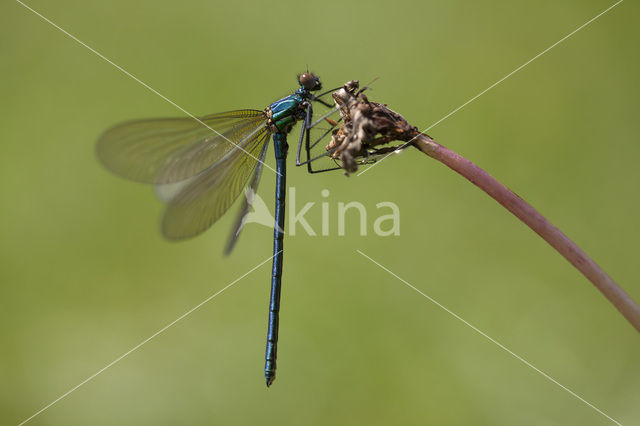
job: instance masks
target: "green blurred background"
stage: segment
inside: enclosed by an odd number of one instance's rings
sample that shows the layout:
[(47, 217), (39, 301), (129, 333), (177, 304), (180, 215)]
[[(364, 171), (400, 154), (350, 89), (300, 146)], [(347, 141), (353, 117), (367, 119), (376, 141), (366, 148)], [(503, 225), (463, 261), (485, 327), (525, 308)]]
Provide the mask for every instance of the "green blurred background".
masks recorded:
[[(287, 237), (278, 379), (269, 391), (264, 387), (263, 364), (270, 268), (267, 264), (32, 420), (32, 425), (329, 425), (334, 424), (401, 425), (603, 425), (611, 422), (355, 252), (361, 250), (625, 425), (640, 422), (640, 337), (588, 281), (524, 225), (461, 177), (417, 152), (408, 151), (355, 178), (336, 174), (310, 175), (291, 166), (288, 182), (296, 187), (297, 203), (317, 202), (306, 218), (319, 230), (322, 200), (330, 203), (331, 235), (311, 237), (302, 232)], [(94, 141), (107, 126), (131, 118), (182, 115), (179, 111), (20, 5), (9, 0), (0, 7), (0, 128), (1, 132), (0, 281), (0, 424), (17, 424), (270, 256), (272, 230), (249, 224), (231, 258), (221, 254), (236, 208), (204, 235), (184, 243), (165, 243), (156, 230), (162, 207), (148, 186), (129, 183), (106, 172), (94, 157)], [(474, 2), (467, 1), (273, 2), (46, 1), (31, 0), (28, 4), (184, 108), (197, 115), (239, 108), (260, 108), (295, 89), (295, 75), (309, 65), (329, 88), (351, 79), (377, 80), (369, 98), (388, 104), (424, 129), (612, 4), (606, 1)], [(428, 132), (437, 140), (477, 163), (524, 197), (579, 244), (635, 298), (640, 300), (637, 241), (640, 237), (638, 82), (638, 5), (628, 0)], [(401, 236), (382, 238), (370, 231), (380, 201), (396, 202), (401, 212)], [(337, 236), (337, 202), (359, 201), (369, 209), (369, 235), (361, 238), (354, 213), (349, 217), (346, 237)], [(273, 201), (273, 175), (266, 170), (260, 192), (269, 207)]]

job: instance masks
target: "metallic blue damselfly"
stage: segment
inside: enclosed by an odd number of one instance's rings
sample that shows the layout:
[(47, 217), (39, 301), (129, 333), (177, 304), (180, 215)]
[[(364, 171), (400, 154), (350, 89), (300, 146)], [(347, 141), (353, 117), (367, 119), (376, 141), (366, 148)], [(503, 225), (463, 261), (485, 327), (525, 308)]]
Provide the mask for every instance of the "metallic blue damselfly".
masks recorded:
[[(162, 233), (169, 240), (179, 240), (196, 236), (208, 228), (225, 213), (247, 186), (249, 191), (256, 192), (267, 151), (269, 138), (273, 138), (276, 162), (276, 198), (272, 273), (266, 353), (265, 374), (267, 387), (275, 380), (283, 256), (283, 239), (285, 215), (287, 136), (297, 121), (303, 121), (295, 165), (306, 165), (310, 173), (330, 170), (314, 170), (312, 166), (310, 135), (313, 113), (312, 102), (319, 102), (331, 108), (321, 97), (331, 91), (316, 96), (312, 93), (322, 88), (319, 78), (308, 72), (297, 77), (300, 88), (292, 94), (273, 103), (262, 111), (249, 109), (209, 115), (196, 119), (188, 117), (138, 120), (122, 123), (107, 130), (97, 142), (97, 153), (100, 160), (108, 169), (125, 178), (162, 187), (172, 186), (171, 194), (164, 197), (167, 204), (162, 221)], [(225, 249), (228, 254), (235, 245), (246, 216), (250, 211), (252, 197), (246, 196)], [(306, 161), (299, 160), (303, 144), (307, 157)]]

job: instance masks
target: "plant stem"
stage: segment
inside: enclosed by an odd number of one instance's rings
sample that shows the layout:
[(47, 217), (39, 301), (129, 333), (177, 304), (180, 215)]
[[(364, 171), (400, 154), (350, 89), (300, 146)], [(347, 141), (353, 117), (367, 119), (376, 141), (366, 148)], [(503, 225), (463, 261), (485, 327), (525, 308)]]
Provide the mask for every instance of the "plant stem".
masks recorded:
[(485, 192), (522, 221), (554, 248), (583, 274), (618, 310), (640, 333), (640, 308), (634, 300), (582, 250), (562, 232), (552, 224), (530, 205), (485, 171), (460, 155), (435, 142), (425, 134), (418, 134), (412, 139), (411, 144), (427, 155), (441, 162), (467, 179)]

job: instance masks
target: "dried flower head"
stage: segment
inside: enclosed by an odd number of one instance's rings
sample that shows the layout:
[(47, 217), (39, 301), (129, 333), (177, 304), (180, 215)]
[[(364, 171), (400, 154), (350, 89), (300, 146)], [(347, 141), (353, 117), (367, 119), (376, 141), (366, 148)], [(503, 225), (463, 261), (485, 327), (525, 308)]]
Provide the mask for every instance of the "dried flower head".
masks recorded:
[(376, 161), (379, 156), (402, 149), (407, 146), (406, 144), (392, 147), (379, 147), (395, 140), (409, 142), (419, 133), (417, 129), (409, 124), (401, 115), (389, 109), (386, 105), (369, 101), (364, 93), (365, 88), (359, 90), (359, 83), (356, 79), (348, 82), (340, 89), (332, 94), (333, 98), (342, 118), (342, 126), (333, 133), (331, 141), (326, 147), (332, 159), (339, 159), (342, 167), (348, 174), (356, 171), (359, 164), (368, 164)]

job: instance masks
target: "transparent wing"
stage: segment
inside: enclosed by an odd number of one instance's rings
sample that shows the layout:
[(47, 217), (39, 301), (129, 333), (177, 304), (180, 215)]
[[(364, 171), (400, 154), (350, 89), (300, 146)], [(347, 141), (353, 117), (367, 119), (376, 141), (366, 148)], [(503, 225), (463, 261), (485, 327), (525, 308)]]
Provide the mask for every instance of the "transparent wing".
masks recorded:
[(102, 134), (97, 143), (97, 154), (102, 163), (110, 170), (119, 175), (132, 180), (145, 183), (170, 183), (177, 182), (196, 175), (237, 149), (238, 145), (250, 134), (263, 124), (266, 118), (262, 110), (239, 110), (209, 115), (200, 118), (201, 122), (189, 117), (139, 120), (122, 123), (109, 129)]
[(195, 177), (170, 199), (164, 213), (162, 221), (162, 233), (167, 239), (176, 240), (195, 236), (207, 229), (224, 214), (240, 194), (256, 168), (261, 163), (255, 159), (260, 158), (271, 133), (266, 127), (262, 127), (252, 136), (243, 141), (241, 145), (246, 152), (239, 149), (233, 151), (218, 162)]
[(246, 217), (249, 213), (256, 193), (261, 175), (262, 167), (267, 153), (268, 143), (265, 143), (260, 158), (261, 162), (257, 164), (256, 168), (243, 200), (242, 206), (236, 218), (236, 220), (230, 234), (229, 239), (225, 248), (225, 254), (230, 254), (233, 249), (243, 227), (244, 226)]

